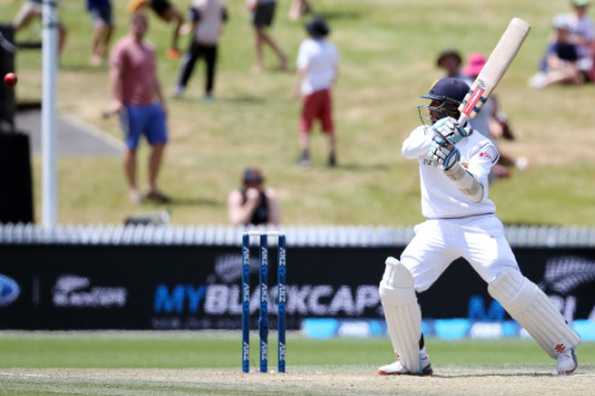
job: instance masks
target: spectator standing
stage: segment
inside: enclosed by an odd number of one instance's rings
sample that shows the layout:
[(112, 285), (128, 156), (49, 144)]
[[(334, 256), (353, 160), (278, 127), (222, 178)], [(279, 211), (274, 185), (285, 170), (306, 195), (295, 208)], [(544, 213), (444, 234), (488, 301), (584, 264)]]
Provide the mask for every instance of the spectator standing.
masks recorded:
[(228, 199), (228, 209), (230, 222), (234, 225), (280, 225), (280, 213), (277, 195), (274, 190), (265, 187), (265, 182), (263, 174), (259, 169), (250, 167), (244, 170), (240, 189), (230, 192)]
[(247, 0), (247, 5), (252, 14), (252, 23), (254, 28), (256, 56), (256, 67), (258, 71), (264, 70), (264, 56), (263, 54), (264, 46), (267, 45), (271, 48), (277, 57), (279, 62), (279, 68), (282, 70), (287, 70), (287, 57), (278, 44), (269, 33), (268, 30), (273, 24), (277, 2), (274, 0)]
[(87, 0), (86, 5), (94, 23), (94, 31), (92, 43), (92, 49), (91, 64), (96, 66), (101, 64), (107, 55), (114, 27), (113, 20), (113, 13), (111, 0)]
[(213, 93), (216, 70), (218, 51), (218, 44), (219, 38), (223, 30), (223, 25), (227, 20), (227, 11), (222, 0), (194, 0), (189, 11), (189, 17), (191, 21), (193, 34), (190, 45), (183, 59), (178, 79), (175, 95), (178, 97), (182, 95), (192, 75), (196, 63), (199, 58), (204, 58), (206, 66), (205, 70), (206, 74), (205, 83), (205, 99), (213, 99)]
[[(132, 15), (129, 34), (118, 42), (112, 53), (110, 62), (111, 66), (110, 75), (114, 98), (114, 111), (120, 114), (127, 147), (124, 159), (124, 169), (128, 184), (130, 200), (134, 203), (139, 203), (144, 199), (160, 203), (170, 202), (169, 198), (158, 189), (157, 180), (165, 147), (167, 143), (166, 111), (164, 97), (157, 77), (155, 53), (153, 46), (144, 40), (148, 29), (148, 18), (143, 12), (137, 12)], [(143, 197), (140, 193), (137, 185), (136, 168), (137, 149), (141, 135), (145, 136), (151, 147), (148, 166), (149, 186), (149, 192)]]
[[(19, 11), (13, 22), (13, 27), (16, 33), (27, 27), (34, 19), (41, 19), (42, 15), (42, 0), (26, 0)], [(65, 26), (59, 21), (58, 28), (58, 44), (59, 52), (62, 53), (65, 45), (67, 32)]]
[(179, 59), (181, 57), (181, 53), (179, 49), (179, 41), (180, 33), (184, 20), (182, 13), (178, 9), (170, 0), (130, 0), (128, 7), (129, 12), (133, 13), (138, 11), (147, 6), (149, 6), (161, 20), (167, 23), (174, 23), (174, 31), (173, 31), (171, 44), (166, 54), (168, 59), (175, 60)]
[(310, 134), (315, 120), (320, 120), (322, 131), (327, 135), (329, 144), (328, 165), (333, 168), (337, 164), (336, 149), (336, 140), (332, 108), (332, 88), (338, 78), (338, 69), (339, 55), (335, 45), (326, 39), (330, 33), (330, 28), (325, 20), (321, 17), (314, 17), (306, 26), (308, 37), (301, 43), (297, 60), (298, 76), (298, 83), (302, 98), (302, 110), (300, 120), (300, 139), (301, 153), (297, 163), (306, 166), (310, 164)]

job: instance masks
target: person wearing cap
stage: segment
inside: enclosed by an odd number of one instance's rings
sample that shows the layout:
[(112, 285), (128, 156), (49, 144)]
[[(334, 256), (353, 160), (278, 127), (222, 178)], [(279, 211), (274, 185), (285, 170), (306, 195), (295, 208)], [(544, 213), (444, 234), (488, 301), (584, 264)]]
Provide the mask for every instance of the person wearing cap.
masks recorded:
[(330, 28), (325, 20), (321, 17), (315, 17), (305, 25), (308, 36), (300, 45), (297, 61), (298, 85), (297, 89), (300, 93), (302, 98), (302, 108), (299, 127), (299, 138), (301, 151), (298, 161), (300, 165), (306, 166), (310, 164), (310, 133), (316, 120), (320, 121), (323, 133), (328, 137), (328, 166), (333, 167), (337, 165), (335, 129), (332, 108), (332, 88), (337, 81), (339, 56), (337, 49), (327, 38), (330, 33)]
[(529, 85), (536, 89), (541, 89), (551, 85), (559, 83), (579, 85), (583, 83), (589, 78), (588, 71), (590, 67), (588, 60), (580, 56), (580, 47), (573, 41), (571, 20), (565, 15), (559, 15), (554, 18), (552, 24), (555, 31), (554, 40), (550, 46), (546, 61), (547, 67), (542, 71), (533, 76), (529, 81)]
[(216, 70), (219, 38), (223, 31), (223, 24), (227, 21), (228, 17), (226, 8), (222, 0), (193, 0), (192, 4), (189, 10), (189, 15), (192, 25), (191, 29), (193, 33), (189, 48), (183, 58), (179, 74), (176, 90), (174, 96), (179, 98), (183, 94), (192, 75), (196, 63), (199, 58), (204, 58), (205, 64), (205, 83), (204, 98), (208, 100), (213, 99), (213, 94)]
[(251, 13), (251, 18), (254, 32), (256, 55), (256, 70), (260, 71), (264, 70), (264, 46), (267, 45), (271, 48), (277, 57), (279, 62), (279, 70), (287, 71), (287, 56), (271, 35), (268, 33), (268, 29), (272, 26), (277, 5), (277, 0), (246, 0), (247, 7)]
[[(549, 57), (556, 54), (556, 44), (559, 34), (558, 29), (568, 30), (570, 34), (568, 35), (566, 40), (568, 44), (572, 44), (577, 47), (578, 61), (578, 67), (586, 77), (590, 80), (594, 73), (593, 60), (595, 53), (595, 32), (592, 21), (588, 14), (588, 10), (590, 5), (590, 0), (570, 0), (570, 4), (573, 10), (572, 13), (558, 15), (554, 17), (553, 22), (554, 33), (553, 37), (548, 44), (545, 54), (541, 59), (539, 65), (539, 71), (544, 73), (548, 71), (549, 67)], [(535, 79), (538, 80), (543, 77), (538, 74)]]
[(574, 12), (568, 15), (572, 37), (571, 41), (586, 51), (590, 51), (595, 37), (593, 23), (588, 14), (588, 10), (590, 5), (590, 0), (571, 0), (571, 4)]
[[(415, 227), (415, 235), (401, 254), (400, 259), (389, 257), (385, 260), (385, 270), (378, 289), (386, 321), (387, 330), (396, 360), (377, 369), (380, 375), (431, 375), (433, 371), (422, 331), (421, 312), (417, 295), (428, 290), (453, 261), (463, 257), (487, 285), (487, 291), (538, 343), (550, 357), (556, 360), (556, 374), (570, 375), (578, 368), (575, 350), (580, 340), (545, 293), (522, 273), (506, 238), (503, 225), (496, 215), (495, 203), (489, 198), (488, 175), (498, 159), (498, 150), (492, 142), (466, 125), (457, 125), (458, 107), (470, 88), (463, 81), (453, 78), (442, 78), (422, 98), (430, 100), (430, 104), (417, 107), (427, 117), (428, 123), (415, 128), (402, 144), (401, 153), (405, 158), (417, 162), (420, 176), (422, 213), (426, 220)], [(461, 287), (455, 282), (451, 287)]]
[(276, 192), (273, 189), (265, 187), (265, 180), (261, 170), (253, 167), (248, 167), (243, 172), (240, 189), (230, 192), (228, 199), (228, 212), (230, 222), (234, 225), (280, 225), (280, 211)]

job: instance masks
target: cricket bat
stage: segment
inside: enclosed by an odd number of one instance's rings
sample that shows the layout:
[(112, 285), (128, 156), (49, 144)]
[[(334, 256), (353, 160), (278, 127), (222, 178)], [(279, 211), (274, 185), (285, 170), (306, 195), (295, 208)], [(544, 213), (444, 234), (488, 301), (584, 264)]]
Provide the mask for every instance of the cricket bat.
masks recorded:
[(518, 52), (529, 32), (530, 26), (526, 21), (515, 17), (511, 21), (494, 49), (490, 55), (480, 73), (476, 79), (472, 84), (469, 91), (465, 97), (459, 108), (461, 114), (458, 122), (460, 126), (468, 120), (474, 118), (488, 98), (490, 94), (497, 85), (512, 62)]

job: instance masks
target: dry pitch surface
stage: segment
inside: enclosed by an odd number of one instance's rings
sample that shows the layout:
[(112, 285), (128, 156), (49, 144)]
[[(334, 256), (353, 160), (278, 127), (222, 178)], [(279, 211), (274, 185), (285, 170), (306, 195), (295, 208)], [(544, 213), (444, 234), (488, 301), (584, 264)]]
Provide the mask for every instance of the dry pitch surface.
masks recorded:
[(350, 366), (346, 369), (334, 368), (296, 368), (286, 375), (252, 373), (245, 376), (235, 370), (155, 369), (0, 369), (0, 395), (202, 395), (396, 395), (566, 395), (593, 395), (595, 388), (595, 372), (591, 369), (579, 370), (575, 375), (567, 377), (552, 376), (546, 368), (477, 368), (439, 367), (433, 377), (383, 377), (375, 375), (372, 367), (358, 367)]

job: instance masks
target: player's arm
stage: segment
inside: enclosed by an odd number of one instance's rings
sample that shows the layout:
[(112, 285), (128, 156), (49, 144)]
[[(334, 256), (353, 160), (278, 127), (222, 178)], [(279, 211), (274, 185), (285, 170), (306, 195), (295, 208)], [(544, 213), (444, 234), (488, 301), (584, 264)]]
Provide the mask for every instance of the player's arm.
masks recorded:
[(464, 164), (460, 162), (460, 154), (457, 148), (446, 141), (440, 141), (440, 137), (435, 137), (427, 157), (427, 161), (442, 168), (445, 174), (457, 187), (462, 192), (470, 199), (474, 202), (479, 203), (487, 196), (488, 186), (488, 176), (492, 168), (496, 163), (499, 157), (499, 154), (495, 146), (489, 142), (485, 143), (477, 148), (468, 162)]
[(408, 159), (421, 159), (426, 156), (431, 145), (433, 133), (430, 127), (424, 126), (419, 126), (412, 131), (402, 144), (401, 151), (402, 156)]
[(449, 170), (444, 170), (445, 175), (451, 179), (458, 189), (474, 202), (478, 203), (483, 200), (487, 189), (487, 183), (484, 184), (479, 178), (466, 168), (459, 162), (455, 163)]

